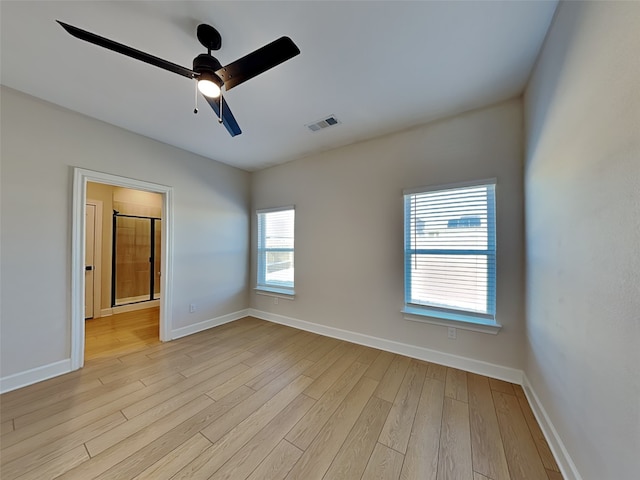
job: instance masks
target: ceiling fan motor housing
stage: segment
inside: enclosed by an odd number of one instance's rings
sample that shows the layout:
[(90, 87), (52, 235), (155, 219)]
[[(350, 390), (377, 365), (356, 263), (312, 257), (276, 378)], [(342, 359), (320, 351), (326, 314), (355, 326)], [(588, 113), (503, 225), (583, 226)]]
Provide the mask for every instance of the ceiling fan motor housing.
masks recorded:
[(193, 69), (196, 73), (201, 74), (206, 73), (211, 75), (213, 79), (220, 87), (223, 85), (223, 81), (215, 74), (216, 71), (222, 68), (222, 66), (216, 58), (211, 56), (207, 54), (199, 54), (193, 61)]

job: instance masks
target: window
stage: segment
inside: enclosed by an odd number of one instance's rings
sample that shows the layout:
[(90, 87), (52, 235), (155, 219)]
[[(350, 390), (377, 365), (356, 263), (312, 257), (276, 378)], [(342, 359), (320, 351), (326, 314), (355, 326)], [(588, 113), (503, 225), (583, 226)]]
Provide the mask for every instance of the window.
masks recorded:
[(405, 192), (405, 313), (480, 324), (495, 324), (496, 281), (495, 185), (495, 180), (480, 183), (422, 189)]
[(258, 232), (257, 279), (257, 289), (292, 295), (294, 291), (294, 225), (295, 211), (293, 207), (287, 207), (278, 209), (261, 210), (257, 211)]

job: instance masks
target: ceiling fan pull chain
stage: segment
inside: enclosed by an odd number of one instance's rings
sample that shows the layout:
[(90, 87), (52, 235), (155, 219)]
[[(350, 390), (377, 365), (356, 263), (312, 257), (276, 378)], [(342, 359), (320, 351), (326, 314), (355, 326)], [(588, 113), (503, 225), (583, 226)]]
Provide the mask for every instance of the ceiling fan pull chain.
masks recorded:
[(220, 125), (221, 124), (223, 123), (223, 95), (222, 90), (221, 88), (220, 95), (220, 113), (218, 121)]
[(197, 103), (198, 99), (198, 82), (196, 77), (194, 80), (195, 81), (194, 85), (195, 85), (194, 107), (193, 113), (196, 114), (198, 113)]

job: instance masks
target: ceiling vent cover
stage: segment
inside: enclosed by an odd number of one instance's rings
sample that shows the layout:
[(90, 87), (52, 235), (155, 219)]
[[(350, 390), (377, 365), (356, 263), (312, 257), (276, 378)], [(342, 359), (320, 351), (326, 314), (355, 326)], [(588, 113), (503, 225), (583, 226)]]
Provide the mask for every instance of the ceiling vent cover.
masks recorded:
[(341, 123), (334, 115), (331, 115), (316, 122), (304, 125), (311, 131), (316, 132), (329, 127), (337, 125)]

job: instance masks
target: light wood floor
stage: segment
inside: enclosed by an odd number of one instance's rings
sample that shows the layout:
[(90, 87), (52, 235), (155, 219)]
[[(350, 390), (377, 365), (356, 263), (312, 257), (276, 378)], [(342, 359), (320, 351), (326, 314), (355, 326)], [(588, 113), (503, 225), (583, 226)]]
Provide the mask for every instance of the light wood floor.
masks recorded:
[(520, 387), (473, 374), (297, 330), (250, 317), (166, 344), (145, 345), (125, 354), (118, 353), (88, 361), (84, 369), (40, 383), (1, 396), (1, 479), (221, 479), (241, 480), (294, 479), (373, 479), (557, 480), (562, 478)]
[(85, 360), (89, 360), (123, 354), (143, 347), (160, 343), (159, 338), (159, 307), (118, 314), (85, 321)]

